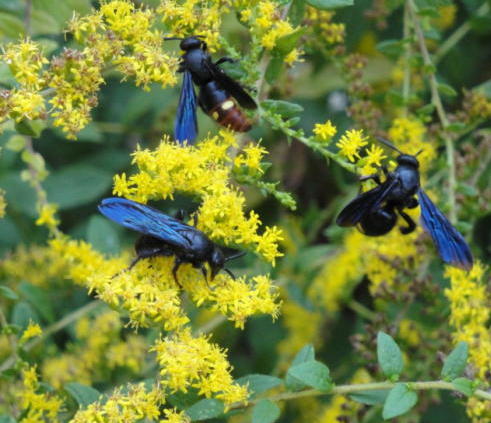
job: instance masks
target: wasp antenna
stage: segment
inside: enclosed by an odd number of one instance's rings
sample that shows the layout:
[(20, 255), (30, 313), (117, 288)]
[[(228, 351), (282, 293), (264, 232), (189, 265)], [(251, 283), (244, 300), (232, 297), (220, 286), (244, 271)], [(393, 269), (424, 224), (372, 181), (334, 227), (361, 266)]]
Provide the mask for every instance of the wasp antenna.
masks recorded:
[(396, 151), (400, 154), (404, 154), (392, 143), (388, 140), (382, 137), (378, 136), (377, 135), (376, 139), (383, 144), (388, 147)]
[(225, 262), (241, 257), (245, 255), (246, 253), (247, 252), (240, 251), (225, 258)]
[(231, 276), (233, 280), (234, 278), (234, 280), (236, 279), (235, 275), (228, 269), (226, 268), (222, 269)]
[(184, 39), (181, 37), (164, 37), (164, 39), (165, 41), (176, 40), (182, 41)]
[(420, 154), (422, 153), (423, 149), (420, 149), (414, 156), (416, 157)]

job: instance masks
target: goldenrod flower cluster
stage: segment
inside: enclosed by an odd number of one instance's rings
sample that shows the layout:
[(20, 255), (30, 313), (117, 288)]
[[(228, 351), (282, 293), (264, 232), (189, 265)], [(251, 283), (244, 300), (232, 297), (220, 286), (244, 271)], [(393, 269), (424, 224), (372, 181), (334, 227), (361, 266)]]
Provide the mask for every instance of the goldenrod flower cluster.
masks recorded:
[(42, 334), (42, 330), (38, 324), (31, 321), (30, 321), (27, 328), (26, 329), (23, 333), (21, 337), (19, 343), (23, 344), (32, 338), (36, 337)]
[[(445, 290), (445, 294), (450, 302), (450, 322), (454, 329), (453, 335), (455, 342), (466, 341), (469, 345), (470, 362), (478, 378), (484, 381), (488, 380), (491, 369), (491, 350), (490, 311), (489, 306), (491, 298), (484, 282), (487, 269), (481, 262), (477, 261), (469, 273), (457, 268), (446, 266), (445, 276), (450, 279), (451, 287)], [(491, 418), (491, 409), (487, 403), (474, 399), (470, 399), (467, 410), (473, 421), (483, 423)]]
[[(292, 34), (299, 30), (299, 28), (294, 27), (281, 13), (279, 4), (271, 0), (261, 0), (256, 5), (248, 7), (241, 11), (241, 20), (249, 25), (253, 37), (257, 39), (262, 47), (269, 51), (275, 52), (279, 42), (282, 38)], [(283, 62), (290, 64), (298, 60), (301, 51), (298, 48), (294, 48), (289, 51), (281, 53), (286, 55)]]
[(230, 373), (232, 369), (223, 350), (215, 344), (211, 343), (205, 335), (193, 336), (189, 328), (186, 328), (157, 342), (152, 350), (156, 352), (157, 360), (161, 367), (160, 374), (162, 378), (161, 383), (173, 392), (178, 391), (186, 392), (192, 387), (197, 388), (200, 394), (208, 398), (212, 396), (221, 400), (228, 404), (239, 401), (247, 400), (248, 394), (247, 387), (239, 385), (234, 383)]
[(76, 382), (88, 385), (98, 381), (107, 376), (107, 372), (125, 368), (136, 374), (141, 370), (146, 352), (146, 343), (142, 337), (137, 335), (128, 335), (124, 341), (121, 337), (122, 324), (118, 313), (114, 311), (106, 311), (92, 319), (85, 317), (78, 321), (75, 328), (76, 341), (71, 347), (69, 352), (52, 358), (48, 358), (43, 362), (42, 369), (43, 379), (55, 388), (60, 388), (67, 382)]
[[(145, 385), (142, 383), (127, 386), (126, 393), (119, 389), (112, 393), (106, 400), (90, 404), (86, 409), (78, 411), (70, 422), (71, 423), (101, 422), (114, 423), (146, 421), (156, 421), (161, 415), (160, 406), (165, 403), (165, 397), (159, 386), (155, 385), (150, 389), (146, 389)], [(182, 420), (171, 420), (163, 419), (158, 421), (172, 423), (188, 423), (189, 420), (183, 417)]]
[(54, 423), (58, 423), (58, 414), (61, 410), (63, 402), (62, 399), (51, 393), (45, 392), (41, 387), (37, 376), (35, 367), (30, 367), (22, 371), (22, 387), (17, 394), (20, 408), (24, 414), (23, 421), (35, 423), (40, 423), (47, 421)]
[[(167, 138), (153, 151), (146, 149), (136, 151), (133, 155), (133, 163), (138, 167), (139, 172), (128, 177), (125, 173), (115, 177), (114, 193), (144, 203), (153, 200), (172, 198), (175, 193), (183, 193), (202, 200), (196, 212), (199, 217), (198, 228), (206, 233), (214, 240), (233, 246), (243, 246), (253, 249), (272, 264), (281, 254), (278, 250), (278, 243), (282, 238), (280, 230), (276, 227), (268, 227), (259, 235), (261, 222), (258, 215), (251, 211), (247, 215), (244, 211), (245, 199), (241, 191), (234, 187), (229, 180), (233, 161), (227, 154), (228, 149), (237, 145), (235, 137), (231, 132), (223, 130), (216, 136), (207, 138), (195, 146), (181, 147)], [(242, 163), (259, 171), (260, 161), (263, 151), (251, 147), (243, 154), (250, 155), (253, 150), (255, 159)]]
[(316, 41), (325, 44), (332, 45), (344, 42), (345, 32), (345, 25), (342, 23), (337, 23), (331, 22), (336, 12), (317, 9), (311, 6), (307, 6), (306, 11), (306, 20), (309, 28), (316, 36)]
[(314, 127), (313, 132), (315, 135), (317, 140), (318, 139), (324, 142), (329, 142), (336, 133), (337, 131), (336, 127), (328, 120), (323, 124), (317, 123)]

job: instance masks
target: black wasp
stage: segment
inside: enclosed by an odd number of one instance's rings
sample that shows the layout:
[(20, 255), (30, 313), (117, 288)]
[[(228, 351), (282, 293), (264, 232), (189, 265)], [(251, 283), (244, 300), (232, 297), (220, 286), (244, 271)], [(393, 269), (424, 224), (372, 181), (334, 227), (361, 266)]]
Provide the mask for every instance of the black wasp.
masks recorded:
[[(206, 281), (207, 273), (205, 262), (209, 264), (211, 271), (211, 281), (224, 266), (226, 262), (245, 254), (241, 252), (226, 256), (221, 248), (210, 240), (204, 233), (192, 226), (186, 224), (180, 219), (169, 216), (152, 207), (122, 198), (107, 198), (102, 200), (98, 208), (103, 215), (117, 223), (143, 234), (136, 242), (135, 247), (137, 256), (130, 265), (129, 270), (141, 259), (159, 256), (176, 256), (172, 272), (176, 283), (180, 286), (177, 276), (177, 271), (182, 263), (191, 263), (193, 267), (201, 269)], [(234, 279), (232, 272), (225, 268), (224, 270)]]
[[(175, 123), (174, 132), (175, 139), (180, 142), (187, 141), (191, 143), (195, 140), (198, 130), (196, 112), (197, 104), (210, 116), (221, 125), (238, 132), (247, 132), (251, 127), (251, 123), (246, 117), (236, 103), (247, 109), (256, 109), (257, 105), (253, 98), (248, 94), (240, 84), (225, 73), (219, 65), (226, 62), (234, 62), (232, 58), (224, 57), (213, 63), (210, 55), (207, 51), (207, 44), (197, 36), (192, 36), (185, 38), (165, 38), (169, 40), (181, 40), (180, 47), (184, 52), (182, 56), (178, 72), (183, 73), (183, 81)], [(193, 83), (199, 88), (199, 94), (196, 99)]]
[[(415, 230), (416, 225), (409, 215), (404, 212), (404, 208), (414, 208), (420, 205), (421, 209), (420, 221), (425, 231), (429, 233), (443, 261), (449, 264), (468, 270), (473, 267), (473, 259), (469, 247), (461, 234), (456, 230), (442, 213), (432, 202), (420, 186), (419, 163), (416, 157), (403, 153), (387, 140), (378, 139), (383, 143), (399, 153), (397, 160), (398, 165), (393, 172), (388, 172), (386, 168), (382, 168), (386, 177), (385, 181), (381, 182), (378, 175), (370, 175), (362, 178), (362, 180), (373, 179), (379, 186), (360, 194), (343, 209), (337, 218), (336, 223), (341, 226), (356, 226), (365, 234), (371, 236), (379, 236), (388, 233), (396, 224), (399, 214), (407, 224), (400, 227), (401, 234), (407, 234)], [(415, 197), (416, 193), (420, 202)]]

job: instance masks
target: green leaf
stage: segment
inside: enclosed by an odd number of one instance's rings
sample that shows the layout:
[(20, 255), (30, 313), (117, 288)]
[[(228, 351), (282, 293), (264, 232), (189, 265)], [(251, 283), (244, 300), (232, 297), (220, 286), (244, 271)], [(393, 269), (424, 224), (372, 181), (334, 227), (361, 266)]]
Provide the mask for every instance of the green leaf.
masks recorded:
[(26, 282), (22, 282), (19, 286), (19, 291), (29, 302), (41, 315), (45, 319), (49, 322), (53, 322), (55, 318), (51, 300), (46, 294), (45, 290)]
[(435, 106), (432, 104), (428, 104), (418, 109), (417, 112), (418, 114), (429, 115), (433, 113), (435, 109)]
[(49, 201), (57, 204), (60, 209), (67, 209), (86, 204), (98, 199), (110, 188), (112, 181), (112, 175), (107, 171), (83, 164), (75, 164), (77, 165), (67, 166), (57, 172), (52, 172), (47, 178), (44, 185), (47, 192)]
[(247, 385), (250, 393), (252, 397), (282, 384), (282, 379), (272, 376), (268, 375), (256, 374), (251, 374), (240, 378), (235, 381), (241, 385)]
[(453, 132), (462, 132), (468, 126), (463, 122), (454, 122), (450, 124), (449, 124), (446, 129)]
[(306, 29), (301, 27), (289, 34), (281, 37), (276, 41), (274, 50), (284, 57), (294, 49), (302, 35), (305, 33)]
[(15, 305), (12, 311), (11, 322), (14, 324), (19, 326), (24, 329), (28, 326), (29, 322), (32, 321), (37, 323), (39, 322), (39, 318), (37, 314), (34, 309), (30, 306), (31, 305), (23, 300)]
[(18, 172), (10, 172), (0, 177), (0, 185), (6, 192), (5, 196), (9, 207), (30, 217), (33, 218), (37, 217), (36, 205), (35, 204), (36, 195), (34, 189), (29, 185), (22, 181)]
[(5, 298), (13, 300), (17, 300), (19, 298), (17, 294), (13, 290), (8, 287), (4, 285), (0, 285), (0, 296), (4, 297)]
[(114, 254), (118, 253), (120, 246), (119, 237), (114, 225), (112, 224), (106, 219), (101, 216), (94, 215), (90, 218), (87, 230), (87, 240), (100, 252), (108, 254)]
[(404, 41), (402, 40), (390, 39), (392, 40), (385, 40), (381, 42), (376, 45), (376, 49), (382, 53), (390, 58), (396, 59), (403, 53), (404, 49)]
[[(293, 360), (291, 366), (292, 367), (299, 365), (306, 362), (315, 361), (315, 352), (314, 348), (310, 343), (301, 349), (297, 354)], [(289, 391), (296, 391), (305, 388), (306, 384), (300, 383), (287, 372), (285, 379), (285, 384)]]
[(307, 3), (313, 7), (314, 7), (321, 10), (326, 10), (345, 7), (354, 5), (354, 0), (307, 0)]
[(278, 406), (273, 402), (267, 399), (263, 399), (257, 403), (254, 407), (252, 411), (252, 423), (273, 423), (279, 418), (280, 414), (280, 410)]
[(377, 353), (379, 365), (386, 376), (392, 380), (397, 380), (403, 369), (403, 363), (402, 354), (397, 344), (390, 335), (380, 331), (377, 336)]
[(467, 396), (469, 396), (473, 395), (474, 391), (475, 390), (473, 381), (469, 379), (462, 377), (460, 378), (456, 378), (456, 379), (452, 381), (452, 385), (454, 386), (456, 390)]
[(8, 149), (12, 151), (18, 152), (24, 149), (26, 142), (26, 138), (20, 135), (16, 134), (9, 138), (9, 139), (5, 146)]
[(287, 374), (292, 379), (305, 386), (311, 387), (320, 391), (329, 391), (332, 387), (332, 382), (330, 378), (330, 373), (328, 367), (322, 363), (314, 360), (315, 361), (309, 361), (290, 367)]
[(375, 390), (371, 391), (362, 391), (351, 394), (348, 396), (353, 400), (363, 404), (370, 405), (375, 405), (384, 403), (388, 395), (389, 391), (387, 390)]
[(397, 383), (390, 391), (384, 404), (383, 411), (382, 415), (385, 420), (387, 420), (401, 415), (409, 411), (417, 402), (418, 398), (416, 393), (408, 389), (407, 385), (402, 383)]
[(85, 408), (89, 405), (97, 401), (101, 395), (99, 391), (89, 386), (84, 385), (76, 382), (71, 382), (64, 385), (64, 389), (73, 397), (78, 404), (80, 408)]
[(36, 138), (39, 137), (46, 126), (46, 121), (39, 119), (34, 120), (24, 119), (19, 122), (15, 122), (15, 129), (18, 133)]
[(454, 88), (447, 84), (441, 83), (439, 83), (437, 87), (439, 92), (443, 95), (450, 97), (454, 97), (457, 96), (457, 93)]
[(272, 85), (276, 82), (282, 71), (284, 62), (282, 55), (277, 55), (273, 54), (265, 73), (265, 77), (267, 82)]
[(194, 404), (186, 410), (186, 414), (190, 417), (192, 421), (199, 421), (214, 418), (221, 416), (224, 412), (224, 406), (222, 402), (218, 400), (214, 399), (203, 399)]
[(290, 21), (294, 27), (295, 26), (300, 25), (302, 21), (305, 14), (306, 2), (305, 0), (293, 0), (291, 4), (288, 16)]
[(452, 380), (456, 378), (461, 376), (466, 367), (468, 356), (468, 344), (465, 342), (459, 342), (452, 352), (447, 356), (444, 362), (441, 374), (442, 379), (447, 380)]
[(286, 101), (280, 100), (265, 100), (261, 102), (261, 107), (265, 109), (274, 113), (280, 114), (284, 117), (292, 117), (297, 115), (305, 109), (301, 105), (294, 103)]

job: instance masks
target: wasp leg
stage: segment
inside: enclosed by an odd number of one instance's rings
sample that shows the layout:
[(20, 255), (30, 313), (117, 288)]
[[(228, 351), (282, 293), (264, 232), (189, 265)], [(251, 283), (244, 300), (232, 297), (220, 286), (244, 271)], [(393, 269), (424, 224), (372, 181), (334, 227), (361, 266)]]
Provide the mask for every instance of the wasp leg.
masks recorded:
[(178, 280), (177, 276), (177, 272), (179, 268), (182, 263), (182, 260), (178, 257), (176, 257), (172, 271), (173, 276), (175, 281), (178, 286), (182, 289), (182, 286)]
[(214, 64), (218, 66), (219, 65), (223, 63), (234, 63), (238, 62), (238, 60), (228, 57), (225, 56), (217, 60)]
[(410, 197), (406, 203), (404, 207), (412, 209), (417, 207), (419, 204), (418, 200), (416, 198), (412, 197)]
[(416, 229), (416, 225), (412, 218), (403, 211), (402, 208), (398, 208), (398, 211), (402, 218), (406, 221), (407, 225), (408, 226), (403, 226), (399, 228), (401, 233), (404, 234), (408, 234), (412, 232)]

